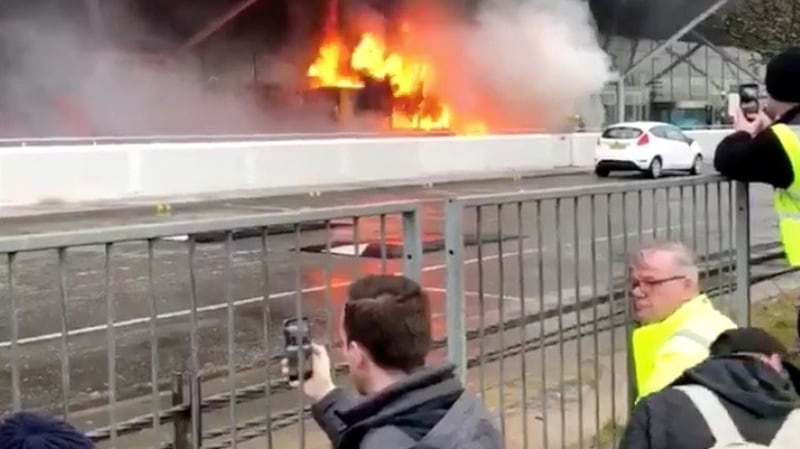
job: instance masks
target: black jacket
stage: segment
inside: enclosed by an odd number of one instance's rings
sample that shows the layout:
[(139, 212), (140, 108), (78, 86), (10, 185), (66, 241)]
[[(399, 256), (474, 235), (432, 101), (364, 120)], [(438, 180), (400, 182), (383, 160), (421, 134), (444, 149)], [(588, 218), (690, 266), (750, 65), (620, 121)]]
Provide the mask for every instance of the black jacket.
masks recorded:
[[(765, 183), (777, 188), (788, 188), (794, 180), (794, 174), (789, 159), (772, 129), (768, 128), (754, 137), (745, 131), (736, 132), (726, 137), (718, 144), (714, 157), (714, 168), (724, 176), (737, 181)], [(789, 111), (775, 122), (800, 126), (800, 107)]]
[(312, 414), (315, 420), (325, 432), (336, 449), (412, 449), (418, 444), (428, 449), (467, 447), (478, 449), (499, 449), (503, 447), (501, 435), (484, 405), (472, 394), (465, 390), (455, 375), (453, 365), (448, 364), (440, 367), (425, 368), (373, 396), (358, 398), (338, 388), (312, 406)]
[[(787, 363), (788, 376), (781, 375), (765, 364), (755, 359), (732, 357), (719, 357), (708, 359), (683, 374), (672, 385), (701, 385), (715, 392), (720, 399), (744, 438), (749, 441), (762, 444), (769, 444), (789, 413), (800, 406), (800, 398), (796, 392), (800, 382), (800, 371)], [(678, 390), (668, 388), (641, 399), (634, 409), (623, 436), (619, 449), (707, 449), (714, 446), (714, 439), (707, 424), (688, 396)]]

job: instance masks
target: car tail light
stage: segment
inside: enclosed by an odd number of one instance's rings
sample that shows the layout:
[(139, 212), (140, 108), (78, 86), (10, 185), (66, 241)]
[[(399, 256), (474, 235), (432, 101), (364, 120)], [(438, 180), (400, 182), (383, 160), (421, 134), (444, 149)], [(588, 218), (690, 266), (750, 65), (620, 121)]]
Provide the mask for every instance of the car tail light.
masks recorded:
[(637, 144), (639, 146), (647, 145), (649, 142), (649, 135), (646, 133), (645, 133), (638, 139)]

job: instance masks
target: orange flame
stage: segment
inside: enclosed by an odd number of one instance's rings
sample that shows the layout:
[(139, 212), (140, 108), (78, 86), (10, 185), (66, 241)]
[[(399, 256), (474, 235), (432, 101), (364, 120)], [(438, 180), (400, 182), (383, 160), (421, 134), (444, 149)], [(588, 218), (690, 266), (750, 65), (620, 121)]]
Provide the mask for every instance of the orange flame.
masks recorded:
[[(483, 134), (487, 131), (485, 123), (478, 121), (468, 121), (460, 120), (449, 105), (443, 102), (427, 88), (434, 82), (436, 73), (431, 64), (403, 56), (395, 52), (390, 52), (386, 45), (373, 33), (364, 33), (353, 50), (349, 51), (336, 34), (327, 33), (328, 37), (321, 46), (315, 61), (309, 67), (307, 73), (312, 88), (326, 87), (357, 88), (363, 87), (365, 77), (390, 83), (394, 99), (391, 117), (391, 127), (398, 129), (414, 129), (427, 131), (438, 130), (448, 130), (462, 134)], [(408, 24), (403, 24), (403, 29), (408, 29)]]

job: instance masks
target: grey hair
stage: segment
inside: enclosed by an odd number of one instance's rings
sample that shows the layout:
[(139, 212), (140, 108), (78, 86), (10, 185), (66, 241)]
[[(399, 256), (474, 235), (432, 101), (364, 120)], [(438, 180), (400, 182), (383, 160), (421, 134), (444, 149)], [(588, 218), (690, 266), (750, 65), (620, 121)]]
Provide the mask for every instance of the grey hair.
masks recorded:
[(698, 281), (699, 275), (699, 270), (694, 252), (683, 243), (675, 241), (661, 241), (659, 240), (646, 243), (631, 254), (631, 266), (635, 266), (641, 263), (647, 255), (656, 252), (666, 252), (671, 254), (674, 267), (678, 274), (684, 275), (692, 278), (693, 280)]

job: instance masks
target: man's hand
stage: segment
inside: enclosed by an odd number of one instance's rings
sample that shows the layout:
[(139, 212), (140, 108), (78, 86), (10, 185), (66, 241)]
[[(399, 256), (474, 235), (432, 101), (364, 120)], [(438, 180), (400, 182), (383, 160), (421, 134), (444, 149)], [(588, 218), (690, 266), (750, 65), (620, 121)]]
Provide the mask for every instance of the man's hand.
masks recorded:
[(753, 137), (758, 134), (772, 124), (772, 120), (765, 114), (763, 110), (759, 110), (756, 114), (751, 114), (751, 120), (748, 119), (740, 108), (737, 108), (733, 118), (734, 118), (733, 126), (736, 131), (743, 131), (747, 132)]
[[(315, 402), (319, 401), (335, 388), (332, 378), (331, 371), (331, 363), (326, 347), (312, 342), (312, 353), (311, 357), (312, 369), (312, 376), (307, 380), (303, 381), (303, 390), (306, 395)], [(289, 372), (287, 359), (282, 359), (281, 364), (282, 372), (284, 376), (288, 376)], [(294, 381), (289, 384), (295, 388), (300, 385), (300, 381)]]

